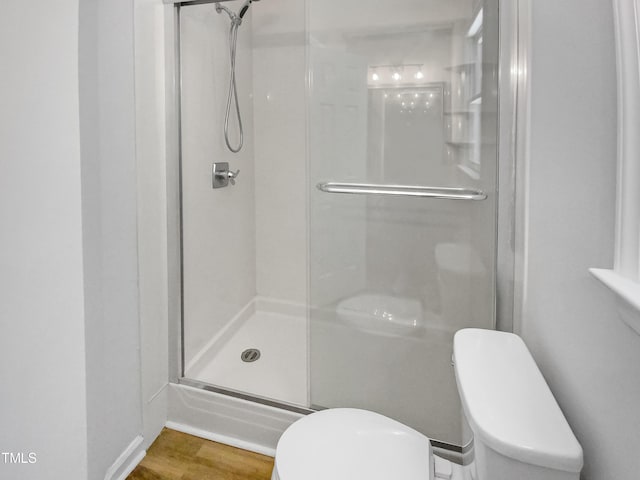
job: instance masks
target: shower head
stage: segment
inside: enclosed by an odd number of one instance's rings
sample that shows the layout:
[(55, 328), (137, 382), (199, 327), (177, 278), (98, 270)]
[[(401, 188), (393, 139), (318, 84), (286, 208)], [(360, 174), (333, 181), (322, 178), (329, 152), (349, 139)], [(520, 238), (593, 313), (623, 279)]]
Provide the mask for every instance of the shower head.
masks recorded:
[(233, 23), (239, 25), (242, 23), (242, 19), (246, 14), (249, 9), (250, 5), (255, 1), (260, 1), (258, 0), (245, 0), (245, 1), (237, 14), (225, 7), (219, 3), (215, 3), (215, 8), (217, 13), (222, 13), (223, 11), (227, 13)]
[(258, 0), (246, 0), (244, 4), (240, 10), (238, 15), (240, 19), (242, 19), (249, 9), (250, 6), (252, 2), (256, 1), (260, 1)]

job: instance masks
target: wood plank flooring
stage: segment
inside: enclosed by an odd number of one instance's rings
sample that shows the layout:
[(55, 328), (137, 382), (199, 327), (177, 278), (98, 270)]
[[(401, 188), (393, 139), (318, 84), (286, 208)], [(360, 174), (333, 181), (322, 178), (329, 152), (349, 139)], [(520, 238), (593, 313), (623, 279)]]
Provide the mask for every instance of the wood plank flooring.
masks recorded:
[(127, 480), (269, 480), (273, 467), (273, 458), (210, 441), (165, 428), (148, 450), (144, 459), (127, 478)]

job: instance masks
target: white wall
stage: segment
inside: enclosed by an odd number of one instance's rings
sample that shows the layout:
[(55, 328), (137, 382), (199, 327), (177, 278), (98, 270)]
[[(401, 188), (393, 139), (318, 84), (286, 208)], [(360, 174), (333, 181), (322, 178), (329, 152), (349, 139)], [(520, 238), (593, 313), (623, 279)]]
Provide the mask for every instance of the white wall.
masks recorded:
[[(170, 32), (165, 32), (165, 16), (172, 20), (172, 6), (165, 6), (161, 0), (135, 0), (135, 4), (136, 146), (137, 168), (140, 321), (141, 327), (141, 354), (144, 446), (148, 446), (155, 438), (166, 422), (167, 402), (166, 388), (169, 379), (168, 360), (169, 316), (168, 267), (167, 180), (166, 129), (165, 122), (167, 117), (165, 79), (165, 41), (171, 42)], [(170, 318), (175, 325), (179, 322), (179, 316), (175, 315)]]
[(611, 295), (588, 274), (587, 267), (611, 267), (613, 254), (616, 127), (615, 54), (611, 3), (600, 0), (536, 0), (532, 3), (532, 43), (529, 177), (527, 183), (529, 191), (526, 249), (519, 252), (528, 264), (524, 293), (525, 298), (519, 330), (535, 357), (584, 449), (585, 463), (583, 478), (587, 480), (637, 478), (640, 465), (637, 449), (640, 444), (640, 338), (618, 319)]
[(80, 122), (82, 165), (82, 197), (85, 292), (85, 322), (87, 401), (88, 479), (105, 478), (105, 473), (119, 469), (123, 452), (133, 455), (139, 454), (142, 429), (140, 390), (140, 341), (138, 313), (137, 228), (133, 23), (133, 10), (130, 0), (87, 0), (80, 3), (79, 55), (80, 75)]
[(1, 54), (4, 67), (0, 108), (2, 175), (0, 216), (4, 225), (0, 258), (2, 277), (2, 331), (0, 379), (4, 387), (0, 408), (0, 443), (3, 451), (36, 454), (37, 464), (12, 466), (0, 461), (0, 478), (54, 478), (103, 479), (122, 475), (126, 463), (141, 453), (141, 422), (137, 279), (136, 208), (133, 76), (133, 13), (129, 0), (116, 1), (50, 2), (21, 2), (5, 6), (0, 23)]
[(80, 160), (80, 141), (78, 111), (78, 0), (5, 2), (0, 20), (0, 57), (2, 61), (2, 87), (0, 91), (0, 254), (0, 361), (0, 443), (2, 452), (36, 452), (37, 464), (7, 465), (0, 456), (0, 477), (25, 479), (62, 478), (87, 478), (85, 359)]

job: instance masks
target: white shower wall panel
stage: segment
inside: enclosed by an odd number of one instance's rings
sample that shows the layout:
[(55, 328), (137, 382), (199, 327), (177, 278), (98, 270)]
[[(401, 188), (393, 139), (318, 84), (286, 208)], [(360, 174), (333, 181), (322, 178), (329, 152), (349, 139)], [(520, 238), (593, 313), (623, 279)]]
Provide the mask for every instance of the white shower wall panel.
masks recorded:
[(306, 112), (304, 3), (297, 0), (281, 0), (274, 2), (263, 2), (253, 8), (253, 67), (255, 167), (256, 249), (256, 280), (258, 296), (306, 305), (307, 253), (306, 201), (307, 193), (306, 154)]
[[(226, 105), (229, 74), (228, 36), (229, 20), (227, 16), (217, 14), (212, 4), (184, 7), (181, 11), (182, 112), (182, 189), (183, 211), (184, 327), (185, 356), (187, 362), (232, 318), (256, 295), (255, 220), (252, 99), (252, 61), (250, 16), (246, 17), (238, 33), (237, 68), (238, 93), (244, 126), (245, 146), (239, 154), (232, 154), (226, 148), (223, 133), (224, 111)], [(211, 188), (211, 171), (213, 162), (228, 162), (233, 171), (240, 169), (237, 185), (219, 189)], [(237, 138), (233, 116), (229, 125), (232, 141)]]
[(398, 31), (405, 31), (417, 25), (439, 25), (448, 24), (457, 19), (469, 18), (472, 12), (472, 3), (468, 0), (396, 0), (388, 2), (376, 2), (368, 8), (365, 1), (339, 2), (340, 9), (336, 8), (337, 2), (312, 0), (307, 2), (310, 8), (308, 16), (313, 22), (313, 31), (318, 32), (351, 32), (359, 30), (369, 32), (391, 29)]

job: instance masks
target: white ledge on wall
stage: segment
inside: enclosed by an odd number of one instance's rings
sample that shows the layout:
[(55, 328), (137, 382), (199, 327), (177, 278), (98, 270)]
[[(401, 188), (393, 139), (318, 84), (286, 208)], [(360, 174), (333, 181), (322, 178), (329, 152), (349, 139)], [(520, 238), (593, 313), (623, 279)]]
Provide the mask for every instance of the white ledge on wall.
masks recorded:
[(618, 309), (620, 317), (627, 325), (640, 335), (640, 283), (635, 282), (624, 277), (612, 270), (605, 269), (589, 268), (591, 274), (611, 290), (618, 297)]

